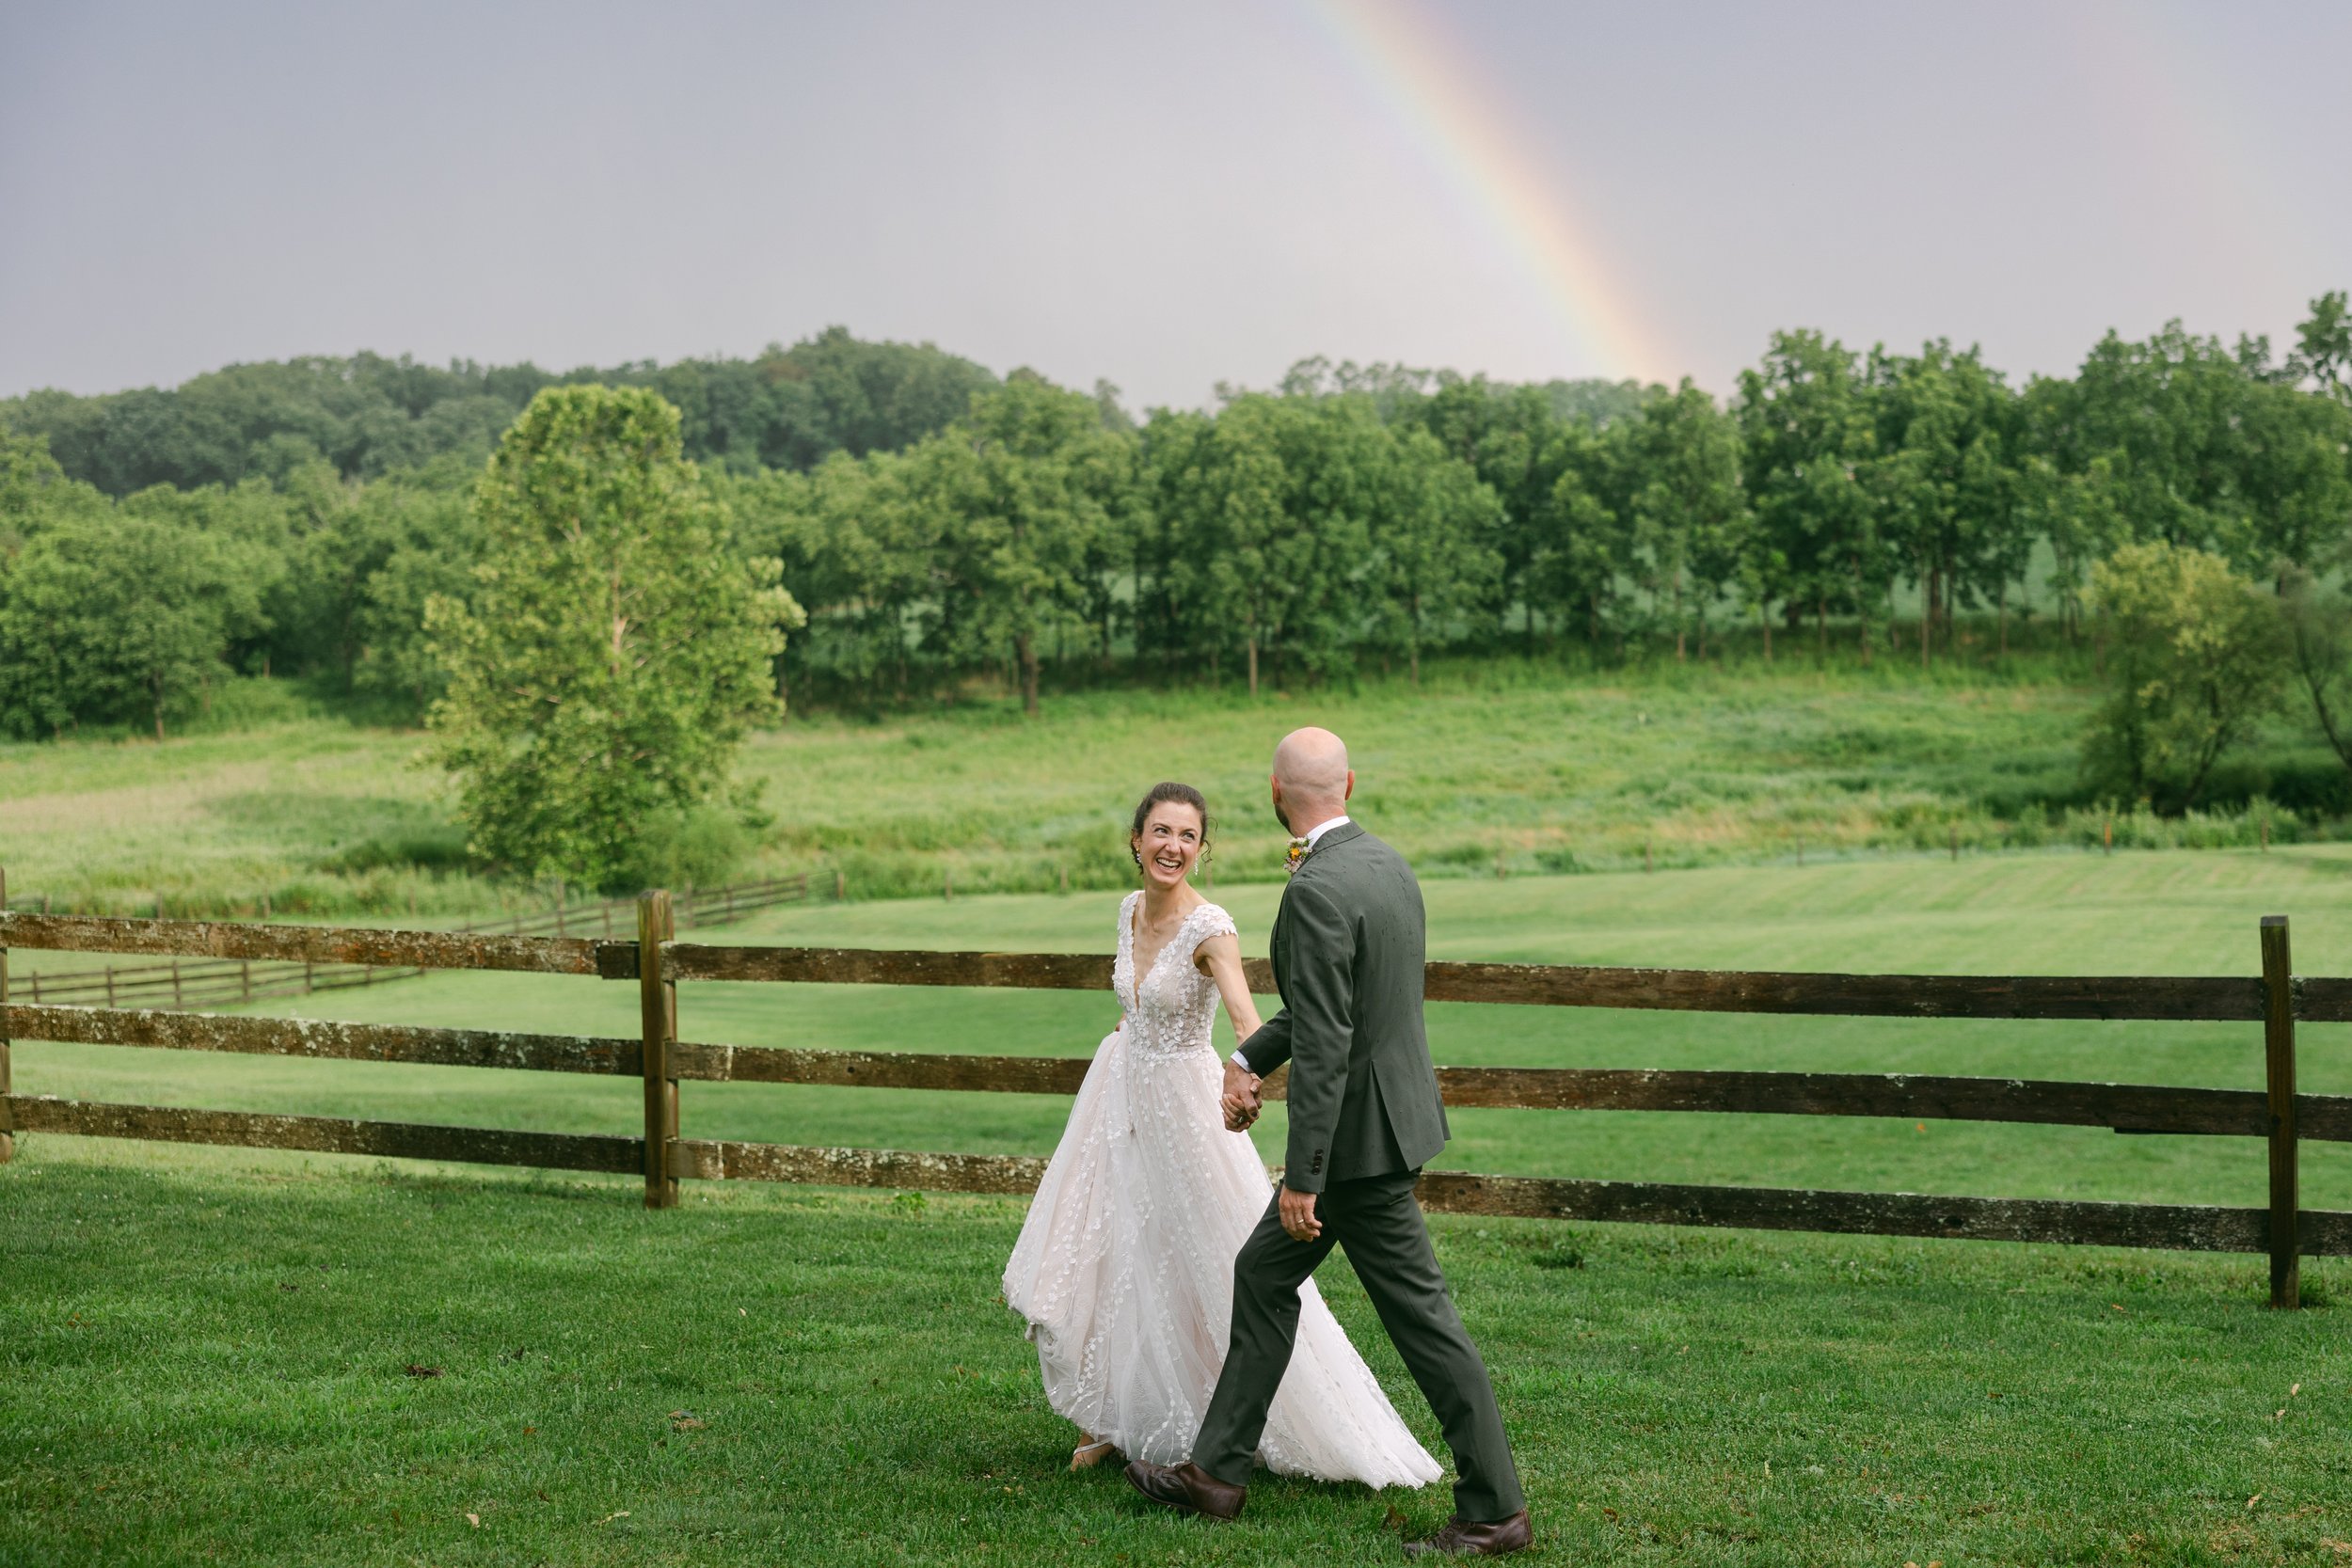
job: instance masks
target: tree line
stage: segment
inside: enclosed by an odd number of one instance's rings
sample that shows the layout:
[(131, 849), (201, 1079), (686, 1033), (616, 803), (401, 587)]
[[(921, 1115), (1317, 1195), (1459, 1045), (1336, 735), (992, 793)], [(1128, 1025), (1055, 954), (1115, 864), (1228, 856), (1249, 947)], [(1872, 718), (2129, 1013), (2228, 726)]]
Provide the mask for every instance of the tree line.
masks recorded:
[[(1767, 658), (1799, 648), (1931, 659), (1956, 651), (1963, 616), (1981, 616), (1995, 651), (2026, 613), (2079, 634), (2097, 567), (2137, 544), (2209, 553), (2244, 581), (2335, 583), (2352, 531), (2352, 331), (2341, 292), (2315, 301), (2289, 351), (2166, 329), (2141, 341), (2106, 336), (2073, 375), (2012, 383), (1973, 350), (1857, 351), (1811, 330), (1778, 334), (1726, 402), (1693, 385), (1507, 384), (1400, 367), (1304, 362), (1269, 391), (1221, 388), (1217, 408), (1129, 414), (1107, 386), (1081, 392), (1020, 371), (1002, 380), (936, 352), (829, 335), (759, 360), (637, 368), (611, 378), (651, 388), (679, 409), (679, 450), (712, 501), (723, 549), (775, 564), (808, 622), (772, 663), (777, 692), (858, 705), (923, 699), (978, 673), (1001, 673), (1032, 708), (1050, 686), (1127, 672), (1256, 689), (1384, 668), (1410, 675), (1437, 650), (1573, 650), (1595, 659), (1711, 657), (1735, 631)], [(427, 602), (474, 594), (485, 526), (469, 496), (488, 450), (474, 436), (404, 466), (373, 441), (369, 402), (304, 404), (310, 426), (252, 413), (171, 483), (130, 485), (151, 469), (104, 467), (136, 447), (128, 404), (41, 394), (0, 405), (9, 436), (0, 460), (0, 728), (26, 736), (129, 721), (162, 729), (233, 673), (299, 673), (420, 713), (449, 678), (423, 632)], [(225, 371), (197, 403), (282, 372), (294, 386), (365, 387), (414, 425), (475, 400), (516, 397), (529, 378), (358, 359)]]
[(770, 467), (807, 467), (831, 453), (897, 449), (950, 422), (998, 378), (977, 364), (926, 344), (862, 341), (838, 325), (788, 348), (771, 344), (754, 359), (707, 358), (548, 372), (532, 364), (485, 367), (462, 360), (442, 368), (371, 354), (239, 365), (200, 375), (179, 387), (82, 397), (51, 388), (0, 401), (0, 429), (44, 437), (62, 472), (118, 499), (161, 484), (185, 490), (255, 479), (279, 483), (323, 463), (346, 481), (371, 480), (450, 458), (476, 471), (539, 390), (551, 386), (596, 384), (652, 388), (679, 409), (681, 451), (702, 465), (745, 470)]
[(898, 451), (832, 456), (811, 470), (726, 477), (741, 548), (776, 558), (811, 620), (787, 657), (787, 675), (858, 701), (920, 693), (974, 668), (1003, 667), (1034, 707), (1041, 668), (1103, 669), (1123, 662), (1216, 682), (1333, 678), (1373, 664), (1412, 674), (1431, 649), (1576, 647), (1603, 659), (1653, 651), (1704, 658), (1730, 629), (1752, 626), (1763, 657), (1794, 635), (1825, 652), (1835, 626), (1862, 657), (1950, 654), (1963, 615), (1982, 614), (1998, 653), (2033, 592), (2071, 636), (2079, 631), (2093, 568), (2127, 545), (2151, 541), (2212, 552), (2247, 576), (2332, 572), (2352, 537), (2352, 335), (2342, 293), (2319, 299), (2283, 358), (2260, 338), (2225, 345), (2171, 325), (2142, 342), (2107, 335), (2074, 376), (2011, 385), (1974, 351), (1856, 352), (1817, 332), (1779, 333), (1727, 404), (1698, 387), (1566, 389), (1309, 361), (1271, 392), (1225, 392), (1216, 412), (1157, 410), (1136, 424), (1107, 404), (1018, 372), (960, 421)]

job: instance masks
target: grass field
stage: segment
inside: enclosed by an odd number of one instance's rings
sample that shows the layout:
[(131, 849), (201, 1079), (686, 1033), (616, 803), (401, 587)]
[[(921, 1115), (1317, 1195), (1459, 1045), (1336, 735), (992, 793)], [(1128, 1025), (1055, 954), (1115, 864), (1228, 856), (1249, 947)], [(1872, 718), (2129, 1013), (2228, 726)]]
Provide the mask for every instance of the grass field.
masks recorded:
[[(278, 1156), (215, 1153), (196, 1161), (44, 1138), (0, 1175), (8, 1285), (0, 1305), (0, 1561), (31, 1564), (1043, 1564), (1392, 1562), (1401, 1524), (1426, 1530), (1447, 1512), (1442, 1489), (1408, 1495), (1263, 1481), (1238, 1525), (1215, 1528), (1145, 1511), (1111, 1470), (1063, 1475), (1070, 1432), (1043, 1407), (1032, 1355), (994, 1293), (1017, 1203), (694, 1187), (678, 1212), (645, 1213), (625, 1183), (406, 1173)], [(1537, 1561), (1799, 1568), (1917, 1564), (2309, 1564), (2337, 1561), (2352, 1533), (2352, 1335), (2332, 1265), (2326, 1309), (2265, 1312), (2256, 1260), (1438, 1220), (1437, 1243), (1468, 1323), (1493, 1366), (1538, 1521)], [(1331, 1303), (1424, 1442), (1437, 1439), (1343, 1259), (1321, 1275)]]
[[(2255, 974), (2258, 917), (2289, 913), (2301, 973), (2352, 974), (2352, 848), (2311, 846), (2259, 851), (2015, 856), (1427, 883), (1434, 953), (1447, 958), (1711, 967), (1963, 973)], [(2099, 1130), (1820, 1118), (1473, 1111), (1458, 1113), (1446, 1165), (1518, 1174), (2248, 1204), (2265, 1201), (2265, 1155), (2253, 1140), (2118, 1135)], [(1764, 1018), (1445, 1005), (1432, 1008), (1433, 1052), (1442, 1063), (1944, 1072), (2259, 1087), (2263, 1080), (2257, 1026)], [(639, 1088), (628, 1081), (30, 1043), (16, 1048), (22, 1092), (516, 1127), (632, 1132), (640, 1125)], [(712, 984), (682, 988), (681, 1035), (694, 1040), (995, 1053), (1088, 1054), (1117, 1016), (1106, 995)], [(682, 1093), (689, 1135), (988, 1152), (1049, 1152), (1067, 1102), (1045, 1097), (691, 1083)], [(723, 940), (849, 945), (1107, 951), (1113, 897), (1076, 894), (787, 907), (728, 928)], [(634, 989), (571, 977), (450, 974), (268, 1005), (275, 1010), (360, 1020), (610, 1034), (635, 1030)], [(2352, 1041), (2344, 1026), (2303, 1028), (2302, 1085), (2311, 1092), (2352, 1092)], [(2352, 1208), (2352, 1148), (2310, 1146), (2304, 1180), (2311, 1206)], [(1279, 889), (1254, 884), (1226, 893), (1251, 951), (1262, 950)], [(1257, 1136), (1279, 1160), (1282, 1122), (1276, 1106)]]
[[(2107, 814), (2077, 804), (2079, 735), (2091, 700), (2081, 673), (2043, 658), (2004, 677), (1963, 667), (1847, 669), (1647, 667), (1602, 678), (1508, 659), (1439, 669), (1419, 691), (1400, 682), (1257, 701), (1200, 690), (1090, 692), (1055, 699), (1036, 721), (988, 700), (871, 721), (820, 715), (752, 737), (739, 771), (763, 783), (779, 824), (760, 853), (764, 869), (842, 868), (858, 897), (938, 890), (949, 875), (962, 893), (1125, 885), (1120, 814), (1147, 784), (1172, 771), (1203, 786), (1228, 827), (1223, 880), (1271, 879), (1279, 842), (1262, 832), (1264, 760), (1281, 732), (1310, 720), (1338, 726), (1356, 745), (1363, 805), (1432, 879), (1515, 872), (1660, 868), (1940, 849), (2098, 843)], [(437, 777), (411, 766), (421, 737), (290, 708), (257, 728), (170, 740), (0, 746), (0, 859), (18, 895), (48, 894), (78, 909), (208, 913), (252, 908), (267, 894), (280, 913), (469, 914), (529, 894), (469, 876)], [(2114, 825), (2123, 846), (2251, 843), (2259, 824), (2236, 808), (2218, 818), (2174, 822), (2126, 813)], [(2342, 774), (2283, 721), (2230, 787)], [(2307, 836), (2317, 818), (2269, 811), (2275, 837)]]
[[(1393, 1560), (1399, 1524), (1438, 1524), (1444, 1497), (1273, 1482), (1229, 1530), (1145, 1514), (1112, 1474), (1059, 1475), (1068, 1439), (995, 1293), (1017, 1202), (690, 1183), (681, 1211), (645, 1214), (627, 1181), (37, 1136), (0, 1175), (0, 1563), (1290, 1563)], [(1538, 1513), (1540, 1561), (1698, 1564), (2301, 1563), (2352, 1560), (2352, 1266), (2307, 1262), (2308, 1312), (2267, 1313), (2259, 1259), (1438, 1219), (1439, 1253), (1497, 1376)], [(1343, 713), (1367, 774), (1361, 814), (1423, 859), (1435, 957), (1699, 966), (1963, 973), (2253, 974), (2260, 915), (2290, 914), (2300, 973), (2352, 974), (2352, 847), (1937, 855), (1903, 847), (1977, 824), (1997, 779), (2072, 767), (2069, 690), (1825, 682), (1816, 694), (1710, 677), (1645, 689), (1360, 693)], [(887, 726), (799, 723), (749, 753), (790, 791), (784, 858), (804, 864), (819, 845), (873, 883), (955, 865), (961, 895), (774, 910), (715, 941), (1105, 951), (1119, 796), (1175, 733), (1229, 814), (1224, 901), (1260, 952), (1280, 887), (1263, 879), (1279, 835), (1255, 811), (1259, 752), (1300, 710), (1075, 699), (1038, 726), (972, 711)], [(381, 857), (393, 838), (448, 833), (399, 736), (311, 719), (254, 736), (0, 753), (0, 851), (19, 890), (86, 865), (109, 888), (315, 888), (319, 906), (469, 911), (486, 888)], [(1466, 1111), (1443, 1164), (1505, 1173), (2248, 1204), (2263, 1201), (2264, 1154), (2256, 1141), (1857, 1119)], [(1905, 1070), (2259, 1086), (2257, 1027), (1729, 1018), (1450, 1005), (1431, 1010), (1440, 1062)], [(18, 1043), (17, 1092), (516, 1127), (633, 1132), (641, 1116), (633, 1081)], [(1103, 995), (704, 984), (682, 989), (689, 1039), (1084, 1055), (1115, 1019)], [(1068, 1101), (1045, 1097), (687, 1084), (688, 1135), (1021, 1153), (1050, 1149)], [(271, 1005), (314, 1016), (598, 1033), (634, 1031), (634, 988), (565, 977), (453, 974)], [(1325, 1289), (1417, 1432), (1436, 1437), (1343, 1262)], [(2352, 1093), (2352, 1034), (2304, 1028), (2303, 1087)], [(2352, 1209), (2352, 1149), (2306, 1146), (2306, 1203)], [(1081, 892), (970, 896), (990, 880), (1054, 886), (1065, 856)], [(1279, 1159), (1279, 1107), (1257, 1135)]]

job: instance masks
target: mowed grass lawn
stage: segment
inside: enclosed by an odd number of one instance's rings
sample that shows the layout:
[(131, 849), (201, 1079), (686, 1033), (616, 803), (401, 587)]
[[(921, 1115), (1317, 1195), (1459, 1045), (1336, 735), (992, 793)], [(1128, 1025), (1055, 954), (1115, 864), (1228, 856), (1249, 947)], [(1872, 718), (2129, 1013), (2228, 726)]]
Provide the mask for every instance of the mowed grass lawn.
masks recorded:
[[(1018, 1202), (690, 1183), (680, 1211), (647, 1214), (628, 1181), (36, 1136), (0, 1174), (0, 1562), (571, 1563), (1295, 1563), (1393, 1560), (1400, 1529), (1439, 1523), (1446, 1497), (1268, 1481), (1232, 1528), (1149, 1514), (1112, 1472), (1062, 1475), (1070, 1431), (1042, 1406), (1032, 1355), (996, 1297)], [(1439, 1218), (1433, 1225), (1458, 1302), (1491, 1360), (1532, 1490), (1542, 1561), (1700, 1564), (2313, 1563), (2352, 1557), (2352, 1268), (2307, 1260), (2311, 1311), (2267, 1312), (2260, 1259)], [(2259, 915), (2291, 914), (2301, 973), (2352, 973), (2352, 856), (2328, 847), (2238, 853), (2057, 855), (1429, 883), (1433, 942), (1439, 957), (1874, 971), (2252, 974)], [(1503, 1172), (2254, 1204), (2263, 1198), (2257, 1142), (1840, 1119), (1467, 1111), (1446, 1164)], [(2257, 1027), (1744, 1019), (1457, 1006), (1432, 1009), (1439, 1061), (1893, 1069), (2259, 1085)], [(27, 1043), (16, 1047), (18, 1092), (527, 1127), (632, 1131), (633, 1082)], [(1114, 1020), (1107, 996), (705, 985), (683, 988), (682, 1032), (691, 1039), (1083, 1055)], [(686, 1085), (688, 1134), (976, 1150), (1047, 1150), (1067, 1102), (1045, 1097)], [(818, 906), (772, 912), (713, 940), (1103, 951), (1115, 899), (1086, 894)], [(633, 1028), (634, 989), (573, 978), (450, 975), (280, 1005), (331, 1016), (612, 1033)], [(1423, 1441), (1438, 1437), (1342, 1260), (1325, 1290)], [(2305, 1087), (2352, 1093), (2342, 1029), (2303, 1030)], [(2306, 1147), (2307, 1203), (2352, 1208), (2352, 1161)], [(1279, 888), (1250, 885), (1224, 896), (1261, 952)]]
[[(182, 1157), (42, 1138), (1, 1174), (0, 1560), (14, 1564), (1084, 1564), (1382, 1562), (1449, 1510), (1442, 1487), (1409, 1495), (1262, 1479), (1240, 1523), (1216, 1528), (1147, 1511), (1111, 1469), (1064, 1474), (1071, 1431), (1042, 1405), (1032, 1354), (995, 1295), (1021, 1212), (1014, 1201), (696, 1186), (677, 1212), (644, 1212), (627, 1183), (397, 1170), (230, 1151)], [(1491, 1362), (1537, 1518), (1538, 1562), (1702, 1565), (2331, 1563), (2352, 1537), (2352, 1347), (2339, 1267), (2321, 1268), (2330, 1305), (2294, 1315), (2264, 1310), (2258, 1260), (1943, 1243), (1439, 1220), (1436, 1242), (1467, 1321)], [(1320, 1276), (1330, 1302), (1423, 1442), (1438, 1439), (1342, 1259)]]

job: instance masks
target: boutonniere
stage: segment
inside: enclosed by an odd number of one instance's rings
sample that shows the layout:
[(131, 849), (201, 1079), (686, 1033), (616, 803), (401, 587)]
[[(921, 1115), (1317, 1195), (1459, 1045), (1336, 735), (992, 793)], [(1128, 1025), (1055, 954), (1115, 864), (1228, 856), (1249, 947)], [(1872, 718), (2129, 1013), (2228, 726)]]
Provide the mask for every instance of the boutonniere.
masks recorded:
[(1295, 873), (1309, 853), (1310, 842), (1305, 836), (1290, 838), (1287, 849), (1284, 868), (1286, 875)]

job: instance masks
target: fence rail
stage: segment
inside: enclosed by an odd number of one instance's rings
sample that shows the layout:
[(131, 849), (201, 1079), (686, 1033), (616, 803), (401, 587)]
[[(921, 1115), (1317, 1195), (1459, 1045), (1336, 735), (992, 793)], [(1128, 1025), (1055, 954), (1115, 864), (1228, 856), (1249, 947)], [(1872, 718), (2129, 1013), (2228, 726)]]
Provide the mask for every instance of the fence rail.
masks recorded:
[[(1044, 1167), (1037, 1158), (700, 1140), (678, 1133), (681, 1082), (761, 1082), (970, 1092), (1074, 1093), (1089, 1066), (1086, 1059), (877, 1053), (695, 1042), (679, 1038), (675, 990), (682, 981), (1107, 990), (1111, 959), (1099, 956), (723, 946), (677, 942), (667, 895), (640, 899), (635, 942), (511, 932), (429, 932), (0, 913), (0, 1159), (12, 1130), (644, 1173), (649, 1207), (675, 1204), (679, 1179), (753, 1180), (996, 1193), (1031, 1191)], [(2257, 1090), (1897, 1074), (1440, 1067), (1439, 1086), (1449, 1106), (1895, 1117), (2108, 1127), (2118, 1132), (2258, 1137), (2267, 1145), (2271, 1204), (2260, 1209), (1600, 1181), (1425, 1172), (1419, 1196), (1431, 1211), (1535, 1217), (2268, 1253), (2275, 1305), (2299, 1302), (2298, 1257), (2352, 1255), (2352, 1212), (2302, 1211), (2297, 1179), (2299, 1140), (2352, 1141), (2352, 1097), (2299, 1094), (2295, 1085), (2295, 1023), (2352, 1020), (2352, 980), (2292, 976), (2283, 917), (2263, 921), (2261, 978), (1852, 975), (1432, 962), (1425, 988), (1433, 1001), (1879, 1017), (2262, 1022), (2267, 1087)], [(65, 1101), (8, 1092), (8, 1039), (632, 1076), (645, 1084), (645, 1136), (586, 1135)], [(558, 973), (638, 983), (643, 1024), (637, 1037), (586, 1037), (258, 1018), (9, 1000), (8, 947), (268, 961)], [(1272, 990), (1269, 966), (1249, 961), (1252, 990)]]
[[(86, 947), (75, 950), (169, 955), (169, 962), (24, 974), (20, 984), (31, 1002), (182, 1007), (228, 1005), (421, 977), (429, 967), (415, 963), (385, 963), (305, 954), (297, 958), (201, 947), (152, 945)], [(573, 932), (600, 933), (605, 940), (634, 926), (633, 900), (603, 900), (585, 906), (557, 905), (548, 911), (459, 926), (447, 935), (568, 935)], [(696, 927), (723, 924), (762, 909), (810, 899), (810, 878), (805, 874), (691, 892), (679, 901), (680, 924)], [(122, 921), (119, 927), (209, 926), (207, 922)], [(91, 917), (52, 916), (45, 911), (35, 918), (86, 920)], [(310, 927), (265, 926), (261, 929), (292, 931)], [(634, 944), (625, 944), (633, 961)]]

